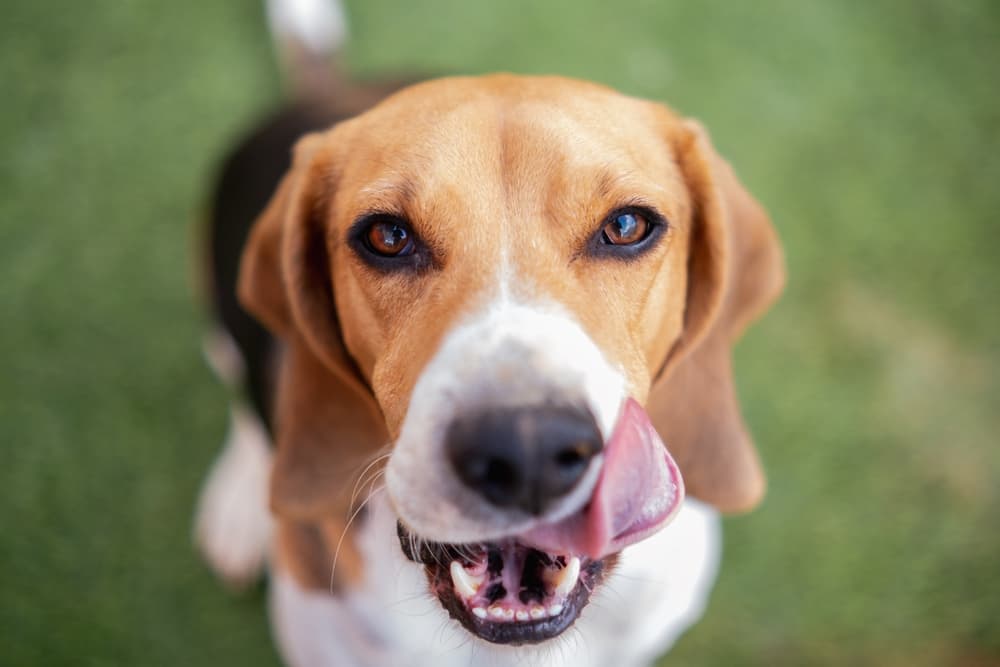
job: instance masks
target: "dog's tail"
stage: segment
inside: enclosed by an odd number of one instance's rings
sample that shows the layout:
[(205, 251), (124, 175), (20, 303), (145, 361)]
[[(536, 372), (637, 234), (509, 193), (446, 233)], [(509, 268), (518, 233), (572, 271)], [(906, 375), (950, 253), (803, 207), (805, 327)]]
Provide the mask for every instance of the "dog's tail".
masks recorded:
[(279, 114), (242, 142), (224, 163), (213, 198), (211, 222), (204, 240), (203, 283), (215, 324), (204, 338), (204, 352), (210, 366), (231, 391), (230, 430), (223, 449), (203, 483), (195, 519), (194, 539), (208, 564), (225, 581), (237, 588), (255, 582), (262, 573), (270, 550), (272, 523), (268, 503), (272, 450), (269, 430), (276, 344), (271, 335), (243, 310), (235, 297), (239, 259), (250, 225), (264, 206), (286, 166), (291, 143), (303, 133), (330, 122), (327, 118), (306, 112), (308, 106), (341, 88), (336, 56), (347, 36), (344, 12), (339, 0), (267, 0), (267, 19), (293, 103), (289, 110)]
[(348, 32), (345, 12), (341, 0), (266, 0), (269, 27), (287, 84), (293, 97), (300, 100), (314, 97), (318, 91), (329, 90), (339, 77), (336, 57), (347, 38)]

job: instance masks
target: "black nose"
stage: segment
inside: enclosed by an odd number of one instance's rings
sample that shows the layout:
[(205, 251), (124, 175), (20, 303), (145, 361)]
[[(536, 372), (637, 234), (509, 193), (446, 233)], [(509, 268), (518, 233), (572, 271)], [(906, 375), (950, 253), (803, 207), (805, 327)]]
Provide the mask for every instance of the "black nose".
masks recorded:
[(589, 411), (577, 407), (539, 406), (495, 408), (457, 418), (448, 428), (445, 445), (448, 457), (458, 476), (464, 484), (497, 507), (518, 508), (534, 515), (541, 515), (555, 501), (569, 493), (584, 475), (592, 458), (602, 450), (602, 439), (597, 424)]

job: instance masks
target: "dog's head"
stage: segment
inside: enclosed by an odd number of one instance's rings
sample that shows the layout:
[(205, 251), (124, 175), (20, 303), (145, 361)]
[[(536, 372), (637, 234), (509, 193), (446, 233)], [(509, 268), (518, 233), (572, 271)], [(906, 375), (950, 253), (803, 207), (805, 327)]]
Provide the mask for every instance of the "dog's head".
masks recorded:
[(735, 401), (729, 349), (740, 332), (780, 291), (783, 275), (779, 245), (765, 214), (716, 154), (702, 128), (660, 105), (629, 98), (598, 86), (564, 79), (497, 77), (439, 80), (409, 88), (355, 119), (299, 141), (291, 170), (251, 234), (239, 285), (244, 303), (287, 343), (277, 409), (278, 452), (272, 486), (273, 506), (283, 517), (330, 522), (352, 490), (359, 461), (391, 442), (385, 480), (407, 557), (426, 564), (431, 588), (468, 630), (490, 641), (529, 643), (556, 635), (572, 623), (619, 550), (665, 525), (687, 492), (728, 512), (750, 508), (763, 496), (764, 478)]

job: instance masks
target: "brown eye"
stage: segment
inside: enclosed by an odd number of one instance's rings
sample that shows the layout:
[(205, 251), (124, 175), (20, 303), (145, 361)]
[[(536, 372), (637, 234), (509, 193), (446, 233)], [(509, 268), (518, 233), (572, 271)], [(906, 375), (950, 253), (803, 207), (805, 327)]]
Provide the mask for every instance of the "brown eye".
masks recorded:
[(400, 219), (376, 219), (365, 232), (364, 239), (366, 247), (375, 254), (385, 257), (399, 257), (412, 254), (414, 250), (413, 235), (408, 225)]
[(650, 229), (650, 225), (644, 217), (638, 214), (630, 212), (623, 212), (616, 215), (604, 225), (602, 241), (606, 244), (624, 246), (636, 244), (646, 238)]

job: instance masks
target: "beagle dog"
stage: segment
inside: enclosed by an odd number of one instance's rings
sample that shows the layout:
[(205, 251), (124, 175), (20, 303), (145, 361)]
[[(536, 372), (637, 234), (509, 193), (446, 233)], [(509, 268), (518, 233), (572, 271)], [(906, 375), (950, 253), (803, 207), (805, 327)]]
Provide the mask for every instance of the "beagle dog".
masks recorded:
[(559, 78), (499, 76), (434, 80), (405, 88), (363, 113), (297, 140), (294, 159), (246, 239), (238, 276), (238, 299), (274, 337), (258, 402), (276, 443), (273, 461), (259, 448), (270, 477), (272, 617), (282, 655), (292, 665), (648, 664), (701, 614), (719, 560), (718, 512), (753, 508), (764, 492), (764, 475), (737, 407), (730, 357), (732, 342), (775, 298), (784, 282), (780, 247), (766, 215), (715, 151), (702, 127), (659, 104), (634, 99), (593, 84)]
[[(230, 157), (217, 190), (206, 262), (221, 332), (209, 341), (210, 356), (221, 374), (244, 384), (250, 405), (235, 404), (229, 444), (210, 474), (201, 499), (196, 536), (211, 565), (233, 585), (252, 581), (267, 561), (272, 625), (282, 658), (295, 667), (648, 665), (702, 614), (721, 553), (719, 513), (746, 511), (761, 501), (766, 481), (740, 412), (732, 380), (731, 347), (741, 333), (778, 295), (785, 279), (780, 245), (766, 214), (711, 145), (704, 128), (660, 104), (635, 99), (594, 84), (559, 77), (492, 76), (432, 80), (403, 88), (367, 108), (397, 86), (336, 89), (338, 102), (297, 106), (278, 114)], [(293, 158), (280, 157), (294, 141)]]

